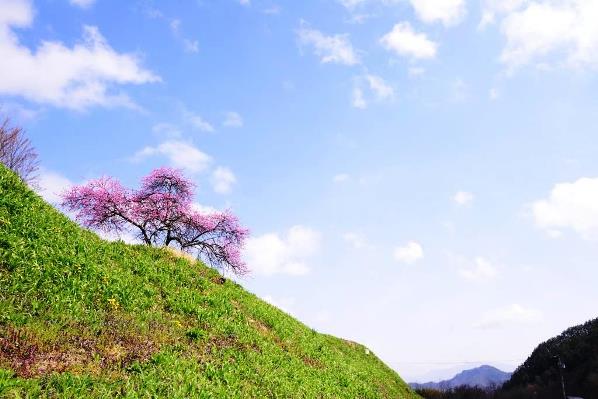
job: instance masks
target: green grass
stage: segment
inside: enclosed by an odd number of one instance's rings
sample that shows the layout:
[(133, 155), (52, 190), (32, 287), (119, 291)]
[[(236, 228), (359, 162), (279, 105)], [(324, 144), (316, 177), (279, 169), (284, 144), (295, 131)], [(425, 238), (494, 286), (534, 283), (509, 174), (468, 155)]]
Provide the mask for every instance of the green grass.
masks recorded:
[(361, 345), (316, 332), (230, 281), (222, 282), (218, 273), (198, 262), (193, 262), (162, 249), (103, 241), (94, 234), (79, 227), (32, 192), (11, 172), (0, 165), (0, 397), (15, 398), (57, 397), (64, 398), (198, 398), (231, 397), (270, 398), (417, 398), (400, 377)]

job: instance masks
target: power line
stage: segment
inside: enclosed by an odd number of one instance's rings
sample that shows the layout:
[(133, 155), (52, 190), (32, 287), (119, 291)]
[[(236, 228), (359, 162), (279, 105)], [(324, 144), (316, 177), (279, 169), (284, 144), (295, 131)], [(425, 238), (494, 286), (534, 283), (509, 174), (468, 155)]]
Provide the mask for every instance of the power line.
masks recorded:
[(408, 362), (392, 362), (395, 364), (404, 364), (415, 365), (419, 364), (426, 365), (447, 365), (460, 364), (493, 363), (501, 363), (520, 362), (520, 359), (514, 360), (513, 359), (507, 360), (494, 360), (472, 361), (446, 361), (438, 362), (440, 361), (428, 362), (421, 362), (423, 361), (412, 362), (406, 361)]

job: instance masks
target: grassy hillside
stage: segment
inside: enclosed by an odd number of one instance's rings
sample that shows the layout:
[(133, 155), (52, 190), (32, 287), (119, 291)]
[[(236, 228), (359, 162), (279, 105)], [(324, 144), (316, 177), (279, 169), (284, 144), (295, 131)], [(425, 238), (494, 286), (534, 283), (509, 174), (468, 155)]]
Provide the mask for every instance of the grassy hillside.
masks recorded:
[(106, 242), (68, 220), (22, 184), (16, 176), (0, 165), (0, 397), (66, 397), (103, 398), (126, 397), (211, 398), (215, 397), (290, 398), (409, 398), (417, 397), (396, 374), (361, 345), (315, 332), (276, 308), (262, 301), (231, 281), (223, 281), (217, 272), (197, 262), (192, 262), (161, 249)]

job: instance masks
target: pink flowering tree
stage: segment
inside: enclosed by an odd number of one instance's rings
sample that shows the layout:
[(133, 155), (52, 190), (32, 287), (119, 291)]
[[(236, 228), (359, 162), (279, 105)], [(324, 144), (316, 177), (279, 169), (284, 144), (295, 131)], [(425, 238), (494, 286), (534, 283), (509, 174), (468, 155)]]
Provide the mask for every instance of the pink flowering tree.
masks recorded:
[(91, 181), (81, 186), (75, 186), (63, 194), (63, 206), (69, 210), (75, 212), (77, 220), (89, 228), (105, 232), (132, 232), (147, 245), (156, 246), (175, 246), (186, 252), (193, 252), (215, 267), (230, 270), (237, 274), (242, 274), (248, 271), (241, 257), (241, 251), (249, 230), (242, 227), (236, 217), (230, 212), (201, 213), (192, 207), (193, 191), (194, 185), (182, 175), (181, 171), (168, 168), (158, 168), (143, 179), (138, 190), (125, 189), (116, 179), (106, 177)]

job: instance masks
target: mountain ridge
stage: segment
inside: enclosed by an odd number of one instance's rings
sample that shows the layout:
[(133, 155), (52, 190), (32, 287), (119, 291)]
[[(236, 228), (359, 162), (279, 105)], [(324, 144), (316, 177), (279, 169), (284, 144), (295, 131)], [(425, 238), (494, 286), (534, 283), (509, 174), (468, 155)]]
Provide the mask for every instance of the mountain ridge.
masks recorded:
[(495, 367), (487, 365), (483, 365), (470, 369), (464, 370), (449, 379), (443, 380), (439, 382), (413, 383), (409, 383), (410, 386), (415, 389), (429, 389), (446, 390), (462, 386), (480, 387), (485, 388), (495, 386), (500, 386), (510, 378), (511, 373), (502, 371)]

